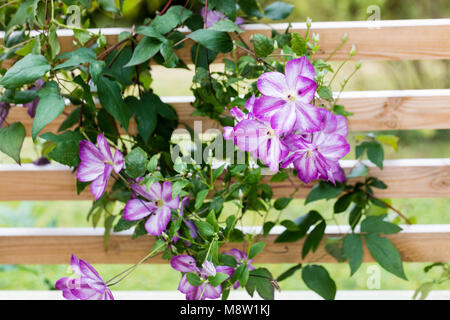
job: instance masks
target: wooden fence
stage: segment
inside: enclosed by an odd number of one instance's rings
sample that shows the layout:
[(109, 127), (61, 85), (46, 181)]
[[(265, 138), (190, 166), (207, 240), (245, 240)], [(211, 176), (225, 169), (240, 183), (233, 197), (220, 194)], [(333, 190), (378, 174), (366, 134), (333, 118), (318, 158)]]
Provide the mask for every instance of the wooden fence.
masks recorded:
[[(355, 44), (357, 51), (353, 59), (386, 60), (450, 59), (450, 19), (416, 20), (315, 23), (311, 31), (320, 35), (321, 50), (317, 57), (325, 57), (338, 46), (343, 35), (348, 34), (347, 44), (333, 56), (333, 60), (341, 60), (347, 56), (351, 45)], [(94, 263), (134, 263), (144, 256), (152, 246), (153, 240), (149, 237), (142, 237), (132, 241), (128, 233), (111, 235), (109, 252), (104, 251), (101, 230), (69, 229), (25, 229), (3, 228), (0, 232), (0, 263), (25, 264), (49, 264), (68, 263), (70, 254), (74, 253)], [(436, 90), (372, 91), (345, 92), (339, 101), (355, 114), (349, 120), (350, 131), (361, 131), (423, 129), (450, 129), (450, 89)], [(27, 164), (21, 167), (16, 165), (0, 165), (0, 201), (43, 200), (92, 200), (88, 191), (76, 196), (75, 176), (71, 169), (58, 165), (51, 165), (40, 167)], [(389, 189), (377, 191), (377, 196), (395, 198), (437, 198), (450, 196), (450, 159), (405, 159), (385, 161), (385, 169), (371, 168), (371, 174), (380, 178), (388, 184)], [(404, 232), (388, 236), (399, 249), (405, 261), (427, 262), (450, 261), (450, 226), (445, 225), (421, 226), (406, 227)], [(275, 235), (270, 235), (267, 247), (257, 261), (266, 263), (301, 262), (300, 253), (301, 243), (278, 244), (273, 242)], [(167, 97), (163, 99), (176, 108), (181, 121), (192, 125), (195, 120), (202, 120), (203, 129), (214, 127), (210, 120), (192, 117), (191, 97)], [(245, 32), (242, 37), (247, 40), (255, 33), (269, 34), (272, 28), (283, 32), (288, 24), (264, 25), (244, 25)], [(22, 107), (13, 107), (8, 117), (9, 122), (22, 121), (30, 136), (32, 121)], [(58, 34), (63, 52), (73, 49), (73, 33), (69, 30), (59, 30)], [(307, 257), (307, 261), (330, 262), (336, 261), (327, 254), (322, 246), (316, 253)], [(275, 197), (284, 196), (292, 192), (291, 183), (276, 183), (274, 187)], [(113, 44), (123, 29), (104, 29), (109, 45)], [(311, 187), (298, 182), (299, 190), (295, 196), (304, 199)], [(185, 48), (181, 50), (180, 58), (189, 62), (191, 42), (187, 41)], [(42, 131), (56, 131), (64, 119), (60, 117)], [(328, 227), (327, 234), (336, 235), (346, 232), (345, 228)], [(293, 23), (291, 30), (302, 33), (306, 29), (304, 23)], [(354, 165), (354, 161), (341, 161), (346, 171)], [(363, 261), (372, 261), (369, 253), (365, 252)], [(161, 263), (159, 259), (151, 259), (152, 263)], [(14, 61), (6, 61), (5, 66), (11, 65)]]

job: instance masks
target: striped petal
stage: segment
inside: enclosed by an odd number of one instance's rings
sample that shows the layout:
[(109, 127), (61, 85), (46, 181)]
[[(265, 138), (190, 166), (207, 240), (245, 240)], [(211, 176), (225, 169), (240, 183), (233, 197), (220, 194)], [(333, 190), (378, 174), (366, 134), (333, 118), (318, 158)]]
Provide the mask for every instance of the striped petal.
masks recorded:
[(171, 210), (167, 207), (164, 206), (159, 208), (155, 211), (155, 213), (150, 216), (145, 224), (145, 227), (148, 233), (152, 235), (160, 236), (164, 230), (166, 230), (168, 224), (170, 220), (171, 212)]

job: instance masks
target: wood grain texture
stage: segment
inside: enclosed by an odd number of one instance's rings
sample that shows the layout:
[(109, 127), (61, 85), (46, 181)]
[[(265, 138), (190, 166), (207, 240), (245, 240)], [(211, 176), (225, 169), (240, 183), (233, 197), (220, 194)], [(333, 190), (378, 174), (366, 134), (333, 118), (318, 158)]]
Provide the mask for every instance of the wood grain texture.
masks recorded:
[[(38, 167), (31, 164), (26, 164), (21, 167), (14, 165), (0, 165), (0, 201), (47, 200), (93, 200), (88, 188), (78, 196), (76, 192), (76, 181), (75, 174), (64, 166), (52, 165)], [(386, 190), (375, 189), (375, 194), (380, 197), (395, 198), (409, 198), (450, 197), (450, 159), (421, 159), (407, 160), (386, 160), (384, 170), (371, 166), (370, 174), (378, 177), (389, 186)], [(285, 197), (290, 195), (296, 186), (300, 189), (293, 197), (300, 198), (305, 198), (315, 184), (304, 185), (299, 179), (293, 178), (294, 185), (287, 181), (272, 184), (275, 197)], [(341, 163), (347, 173), (355, 163), (354, 161), (343, 161)], [(271, 176), (265, 176), (263, 181), (268, 184)]]
[[(40, 235), (0, 236), (0, 264), (69, 264), (71, 253), (94, 264), (99, 263), (105, 263), (110, 264), (115, 263), (134, 264), (145, 256), (153, 248), (154, 240), (148, 236), (144, 236), (132, 241), (130, 235), (111, 235), (108, 251), (104, 251), (103, 236), (99, 235), (70, 235)], [(387, 236), (396, 246), (405, 262), (450, 262), (450, 232), (424, 232), (422, 233), (403, 233)], [(301, 256), (301, 251), (303, 240), (292, 243), (274, 243), (275, 235), (270, 235), (263, 240), (267, 241), (266, 247), (255, 259), (255, 263), (290, 263), (311, 262), (332, 263), (337, 261), (324, 250), (325, 239), (316, 252), (309, 255), (302, 261)], [(229, 243), (220, 249), (224, 251), (234, 248), (244, 249), (242, 243)], [(365, 262), (373, 262), (373, 259), (365, 247), (363, 258)], [(158, 256), (148, 261), (150, 263), (168, 263)], [(334, 237), (342, 236), (342, 234), (327, 234), (327, 236)]]
[[(402, 130), (410, 129), (450, 129), (450, 89), (442, 90), (414, 90), (380, 91), (366, 91), (344, 92), (337, 103), (344, 105), (348, 111), (352, 112), (353, 116), (349, 117), (348, 122), (350, 131)], [(193, 97), (162, 97), (163, 101), (171, 104), (177, 111), (181, 127), (185, 124), (193, 127), (195, 121), (201, 121), (201, 130), (220, 127), (218, 123), (206, 117), (196, 117), (190, 116), (194, 110), (191, 104)], [(28, 136), (31, 136), (33, 119), (28, 116), (26, 109), (19, 106), (11, 109), (7, 119), (9, 123), (19, 121), (24, 124)], [(59, 127), (67, 116), (63, 114), (44, 128), (41, 132), (50, 132), (57, 133)], [(132, 118), (130, 125), (129, 134), (137, 134), (136, 124)], [(66, 106), (66, 115), (73, 110), (74, 106)]]
[[(426, 19), (422, 20), (391, 20), (369, 21), (331, 22), (317, 22), (312, 24), (311, 32), (320, 35), (320, 49), (315, 58), (325, 59), (338, 47), (344, 34), (348, 34), (348, 41), (332, 58), (332, 60), (342, 60), (347, 58), (352, 45), (356, 45), (356, 53), (351, 59), (356, 60), (407, 60), (430, 59), (450, 59), (450, 19)], [(253, 34), (260, 33), (270, 36), (273, 29), (283, 33), (286, 29), (288, 24), (282, 23), (280, 24), (251, 24), (242, 26), (245, 32), (241, 36), (248, 44)], [(75, 49), (73, 33), (71, 30), (58, 30), (58, 37), (61, 47), (61, 53), (71, 51)], [(106, 37), (109, 46), (117, 42), (118, 36), (122, 31), (130, 31), (130, 29), (108, 28), (100, 30)], [(190, 52), (193, 42), (187, 39), (183, 48), (177, 51), (178, 56), (187, 63), (191, 63), (191, 56)], [(306, 30), (306, 23), (293, 23), (290, 31), (304, 34)], [(6, 68), (10, 67), (14, 61), (8, 60), (1, 65)], [(91, 29), (94, 33), (98, 33), (100, 29)], [(0, 41), (4, 36), (4, 32), (0, 32)], [(219, 55), (218, 61), (222, 59), (224, 55)], [(182, 32), (188, 33), (187, 29), (181, 29)], [(237, 50), (239, 54), (245, 54), (241, 50)], [(33, 31), (31, 35), (36, 35), (37, 31)]]

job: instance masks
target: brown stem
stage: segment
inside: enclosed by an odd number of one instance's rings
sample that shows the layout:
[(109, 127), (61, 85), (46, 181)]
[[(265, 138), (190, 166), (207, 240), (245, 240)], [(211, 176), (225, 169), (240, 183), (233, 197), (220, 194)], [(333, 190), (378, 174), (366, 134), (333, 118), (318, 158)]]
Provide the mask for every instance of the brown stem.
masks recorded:
[(391, 205), (384, 201), (380, 199), (375, 197), (369, 193), (367, 191), (366, 193), (370, 198), (377, 199), (377, 200), (382, 202), (385, 206), (393, 211), (399, 216), (403, 219), (404, 219), (407, 224), (412, 225), (412, 222), (404, 215), (397, 209), (391, 206)]
[(252, 51), (244, 47), (239, 45), (240, 44), (235, 43), (235, 46), (240, 49), (253, 56), (258, 62), (262, 63), (267, 67), (272, 70), (276, 70), (274, 67), (265, 60), (259, 57)]

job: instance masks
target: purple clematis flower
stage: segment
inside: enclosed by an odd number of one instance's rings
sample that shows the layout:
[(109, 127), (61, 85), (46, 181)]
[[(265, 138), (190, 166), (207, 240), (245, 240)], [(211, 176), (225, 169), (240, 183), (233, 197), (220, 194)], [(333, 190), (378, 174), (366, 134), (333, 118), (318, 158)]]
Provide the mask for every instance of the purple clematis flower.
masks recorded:
[(85, 140), (81, 141), (79, 145), (79, 156), (81, 160), (77, 173), (77, 178), (79, 181), (86, 182), (92, 181), (91, 188), (91, 192), (97, 200), (104, 194), (108, 181), (113, 169), (117, 174), (124, 168), (124, 159), (122, 153), (116, 149), (114, 156), (112, 156), (110, 146), (103, 134), (97, 135), (97, 147), (89, 141)]
[[(256, 119), (255, 114), (254, 116), (253, 110), (256, 99), (254, 95), (252, 95), (247, 101), (245, 105), (245, 109), (247, 110), (247, 113), (243, 112), (242, 110), (237, 107), (232, 108), (230, 111), (230, 115), (238, 122), (243, 121), (241, 120), (249, 119), (253, 120)], [(223, 135), (225, 139), (231, 139), (233, 138), (234, 128), (232, 127), (224, 127), (224, 133)]]
[[(210, 28), (212, 26), (216, 23), (222, 20), (228, 20), (228, 18), (222, 12), (215, 10), (206, 10), (206, 6), (202, 7), (200, 13), (203, 18), (206, 22), (206, 28)], [(244, 23), (244, 19), (238, 16), (234, 22), (238, 26)]]
[(285, 69), (285, 74), (277, 72), (267, 72), (263, 74), (258, 78), (257, 83), (258, 90), (264, 95), (255, 102), (254, 113), (259, 119), (271, 122), (272, 127), (276, 127), (284, 133), (287, 133), (295, 129), (305, 132), (313, 132), (319, 130), (321, 119), (319, 109), (310, 103), (313, 99), (316, 91), (315, 72), (314, 68), (305, 56), (301, 58), (292, 60), (287, 63)]
[[(33, 101), (23, 104), (23, 107), (28, 108), (28, 113), (31, 118), (34, 118), (35, 116), (37, 107), (40, 99), (39, 98), (35, 98)], [(35, 86), (31, 87), (30, 90), (38, 90), (42, 88), (44, 86), (45, 82), (42, 78), (37, 80), (36, 79)]]
[(144, 198), (144, 200), (138, 198), (130, 200), (126, 205), (124, 209), (124, 219), (130, 221), (139, 220), (148, 216), (150, 216), (144, 225), (149, 234), (159, 236), (166, 229), (171, 217), (171, 209), (179, 209), (180, 200), (178, 195), (175, 199), (172, 196), (172, 187), (170, 182), (164, 182), (162, 186), (158, 181), (150, 187), (147, 193), (145, 186), (137, 184), (132, 184), (131, 187), (134, 192)]
[(231, 133), (225, 131), (224, 138), (227, 139), (233, 138), (234, 142), (241, 150), (250, 152), (254, 158), (258, 158), (274, 172), (278, 172), (280, 162), (288, 155), (288, 148), (281, 138), (281, 132), (280, 128), (274, 126), (270, 123), (256, 120), (244, 119), (236, 125)]
[(0, 102), (0, 128), (4, 127), (3, 126), (4, 121), (5, 121), (7, 116), (8, 116), (10, 108), (11, 107), (9, 103), (4, 102)]
[(71, 265), (72, 269), (76, 275), (81, 277), (73, 279), (66, 277), (61, 278), (56, 282), (55, 287), (57, 290), (61, 290), (65, 299), (72, 300), (114, 300), (112, 293), (98, 273), (89, 263), (72, 255), (71, 260)]
[(220, 297), (222, 293), (222, 289), (221, 285), (214, 287), (207, 282), (208, 277), (217, 275), (215, 273), (223, 273), (229, 275), (229, 279), (235, 270), (231, 267), (225, 266), (219, 266), (215, 267), (211, 262), (207, 261), (204, 262), (201, 269), (197, 267), (195, 259), (193, 257), (186, 255), (179, 255), (172, 258), (170, 262), (172, 267), (176, 270), (184, 273), (196, 273), (203, 281), (200, 286), (194, 286), (189, 283), (185, 274), (182, 277), (179, 284), (178, 290), (186, 295), (186, 300), (195, 300), (216, 299)]
[(303, 182), (308, 183), (312, 180), (317, 179), (329, 180), (334, 183), (342, 180), (342, 172), (339, 165), (338, 160), (346, 155), (350, 150), (350, 146), (344, 136), (334, 132), (342, 133), (346, 131), (342, 124), (338, 126), (336, 116), (332, 115), (328, 110), (321, 111), (321, 119), (326, 122), (330, 121), (337, 124), (334, 129), (324, 125), (321, 131), (303, 135), (298, 134), (285, 137), (285, 141), (289, 146), (292, 152), (283, 162), (282, 167), (285, 168), (292, 164), (298, 172), (298, 176)]
[[(249, 271), (251, 271), (255, 269), (256, 268), (250, 264), (253, 262), (253, 259), (248, 259), (248, 257), (246, 253), (238, 249), (230, 249), (229, 252), (226, 251), (223, 253), (231, 256), (234, 257), (237, 263), (237, 267), (238, 267), (243, 264), (248, 266)], [(240, 287), (240, 285), (239, 281), (236, 281), (233, 286), (234, 290)]]

